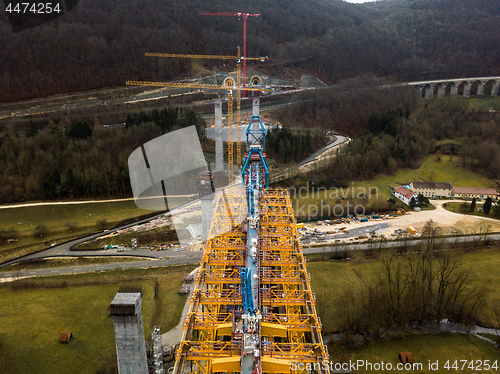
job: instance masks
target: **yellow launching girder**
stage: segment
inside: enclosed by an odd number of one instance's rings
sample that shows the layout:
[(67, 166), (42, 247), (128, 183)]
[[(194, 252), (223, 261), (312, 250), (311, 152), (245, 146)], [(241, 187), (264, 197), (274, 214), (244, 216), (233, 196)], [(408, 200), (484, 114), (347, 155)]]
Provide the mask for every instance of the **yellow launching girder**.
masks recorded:
[(229, 263), (239, 266), (245, 266), (245, 253), (243, 253), (247, 251), (243, 251), (236, 253), (226, 253), (226, 254), (215, 251), (208, 255), (207, 256), (207, 263), (212, 266), (228, 264)]
[(216, 305), (233, 305), (241, 302), (241, 291), (234, 289), (226, 289), (219, 291), (211, 289), (197, 291), (199, 292), (199, 301), (200, 305), (209, 305), (207, 306)]
[(223, 357), (228, 357), (233, 356), (240, 355), (241, 351), (241, 343), (237, 342), (206, 341), (186, 341), (181, 343), (180, 349), (186, 350), (188, 351), (187, 356), (187, 360), (207, 360), (212, 358)]
[(235, 85), (231, 86), (211, 84), (186, 83), (178, 82), (165, 82), (143, 81), (126, 81), (126, 85), (142, 86), (165, 87), (186, 88), (190, 88), (212, 90), (235, 90), (239, 91), (243, 90), (254, 91), (270, 91), (270, 89), (258, 88), (239, 87)]
[[(214, 216), (210, 232), (210, 237), (215, 238), (220, 236), (224, 236), (231, 232), (235, 234), (238, 233), (242, 236), (241, 228), (241, 224), (247, 216), (247, 207), (244, 195), (242, 190), (237, 188), (226, 188), (218, 192), (214, 202)], [(233, 143), (228, 142), (228, 145)]]
[[(269, 267), (261, 266), (260, 273), (261, 278), (260, 283), (263, 284), (301, 284), (305, 280), (309, 281), (310, 277), (308, 273), (302, 270), (291, 269), (285, 266), (282, 266), (283, 270), (272, 269)], [(273, 265), (276, 266), (276, 264)]]
[[(321, 353), (323, 348), (320, 343), (288, 343), (262, 342), (261, 347), (262, 355), (277, 359), (292, 360), (299, 362), (316, 362)], [(209, 360), (215, 358), (237, 356), (241, 354), (242, 342), (224, 342), (218, 341), (183, 341), (178, 351), (185, 351), (187, 360)]]
[(177, 58), (181, 58), (202, 59), (219, 59), (236, 60), (237, 58), (236, 56), (218, 55), (207, 55), (185, 54), (179, 54), (157, 53), (145, 53), (145, 56), (152, 57), (158, 57)]
[[(315, 298), (310, 287), (310, 277), (307, 272), (301, 245), (298, 236), (289, 198), (286, 191), (262, 191), (264, 197), (259, 203), (259, 211), (270, 215), (261, 217), (259, 232), (259, 304), (262, 311), (261, 330), (263, 338), (260, 351), (263, 372), (274, 373), (307, 374), (303, 370), (289, 371), (291, 360), (302, 363), (320, 363), (329, 358), (321, 337), (321, 324), (315, 309)], [(241, 372), (239, 367), (242, 348), (242, 305), (239, 275), (246, 262), (246, 234), (241, 231), (241, 225), (235, 226), (236, 216), (247, 214), (244, 206), (241, 214), (233, 212), (244, 199), (234, 190), (216, 198), (214, 220), (211, 231), (220, 233), (207, 241), (203, 258), (193, 294), (181, 344), (177, 352), (175, 374), (212, 374), (220, 370), (228, 373)], [(327, 374), (328, 370), (319, 369), (320, 374)], [(217, 231), (229, 227), (231, 231)], [(231, 335), (230, 342), (223, 338)]]
[(262, 321), (265, 322), (284, 325), (288, 330), (311, 331), (311, 325), (317, 325), (319, 322), (317, 315), (305, 314), (284, 313), (281, 314), (264, 315)]
[(262, 357), (261, 362), (262, 360), (262, 370), (264, 373), (268, 373), (275, 374), (273, 373), (287, 374), (291, 373), (291, 365), (289, 361), (287, 360), (282, 360), (274, 358), (268, 357)]
[(212, 372), (223, 372), (227, 373), (240, 372), (241, 370), (240, 362), (242, 357), (238, 356), (224, 357), (220, 358), (216, 358), (212, 360)]
[[(220, 59), (235, 60), (242, 59), (238, 52), (238, 56), (218, 55), (207, 55), (185, 54), (178, 54), (156, 53), (145, 53), (145, 56), (154, 57), (158, 57), (181, 58), (204, 59)], [(245, 60), (264, 61), (268, 59), (268, 57), (246, 57)], [(239, 53), (239, 46), (238, 51)]]
[(204, 279), (205, 283), (222, 283), (226, 284), (230, 283), (235, 284), (240, 284), (240, 271), (237, 269), (230, 269), (226, 268), (224, 269), (208, 269), (203, 271), (204, 275)]
[(312, 343), (265, 343), (263, 342), (261, 346), (262, 348), (262, 356), (268, 356), (273, 358), (291, 360), (295, 360), (298, 362), (316, 362), (324, 347), (319, 343), (316, 344)]
[(315, 299), (313, 294), (308, 290), (290, 290), (266, 289), (262, 289), (261, 296), (262, 304), (268, 306), (277, 306), (298, 305), (305, 306), (309, 302), (315, 303)]

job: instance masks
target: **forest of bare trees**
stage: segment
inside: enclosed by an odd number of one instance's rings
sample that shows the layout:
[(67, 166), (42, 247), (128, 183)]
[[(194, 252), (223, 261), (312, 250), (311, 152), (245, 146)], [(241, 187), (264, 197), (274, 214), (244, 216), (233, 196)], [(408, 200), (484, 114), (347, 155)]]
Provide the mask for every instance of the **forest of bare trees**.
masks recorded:
[[(393, 101), (391, 110), (389, 105), (380, 105), (380, 100), (370, 100), (371, 105), (355, 107), (357, 116), (351, 123), (348, 118), (342, 123), (350, 125), (344, 130), (354, 138), (332, 161), (327, 174), (332, 180), (347, 181), (363, 178), (371, 178), (380, 173), (393, 173), (400, 168), (418, 168), (427, 155), (437, 152), (443, 155), (458, 156), (461, 160), (460, 165), (494, 179), (500, 177), (500, 119), (495, 113), (469, 110), (467, 100), (460, 97), (440, 100), (418, 105), (415, 101), (401, 99), (405, 96), (401, 96)], [(342, 115), (344, 109), (338, 103), (338, 98), (326, 98), (320, 99), (331, 103), (323, 105), (324, 111), (319, 110), (326, 122)], [(454, 140), (441, 145), (435, 145), (445, 139)], [(369, 110), (375, 106), (377, 111), (371, 112)], [(354, 106), (357, 101), (357, 97), (352, 101)], [(335, 129), (344, 127), (330, 127)]]
[(25, 136), (18, 136), (16, 132), (8, 132), (0, 141), (0, 178), (3, 182), (0, 186), (0, 202), (22, 201), (26, 200), (131, 197), (131, 190), (128, 169), (128, 158), (131, 152), (142, 145), (166, 132), (189, 126), (196, 126), (203, 142), (204, 121), (189, 109), (166, 108), (153, 111), (151, 117), (142, 112), (128, 116), (126, 128), (101, 127), (81, 120), (52, 119), (44, 131), (38, 132), (36, 127)]
[(342, 302), (338, 304), (339, 313), (342, 317), (340, 330), (348, 336), (354, 334), (363, 334), (370, 331), (378, 333), (380, 328), (401, 328), (413, 322), (449, 320), (468, 324), (477, 322), (479, 308), (483, 305), (484, 295), (481, 288), (476, 283), (476, 277), (465, 261), (463, 255), (460, 251), (438, 241), (439, 227), (430, 219), (425, 225), (422, 235), (428, 239), (421, 247), (409, 253), (404, 252), (382, 255), (375, 283), (362, 288), (347, 289), (342, 296)]

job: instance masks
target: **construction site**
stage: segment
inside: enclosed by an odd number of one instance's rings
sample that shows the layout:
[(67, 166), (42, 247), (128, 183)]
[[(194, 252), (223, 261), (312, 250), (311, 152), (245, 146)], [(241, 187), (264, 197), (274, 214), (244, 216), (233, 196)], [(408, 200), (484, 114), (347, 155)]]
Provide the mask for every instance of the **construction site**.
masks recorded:
[[(202, 233), (204, 252), (191, 296), (181, 340), (175, 353), (175, 366), (168, 372), (205, 374), (214, 373), (327, 373), (321, 364), (328, 361), (328, 353), (321, 336), (321, 323), (315, 310), (315, 297), (312, 291), (289, 193), (284, 189), (269, 189), (269, 170), (266, 162), (265, 141), (266, 132), (259, 113), (259, 94), (271, 90), (254, 77), (247, 87), (246, 60), (263, 60), (267, 57), (250, 58), (246, 56), (246, 25), (248, 17), (258, 17), (259, 14), (237, 13), (206, 14), (199, 15), (236, 16), (243, 20), (243, 55), (238, 49), (237, 56), (210, 56), (151, 53), (152, 57), (185, 58), (210, 58), (236, 61), (236, 78), (230, 74), (221, 85), (206, 85), (183, 83), (142, 82), (130, 81), (130, 85), (181, 87), (216, 90), (222, 93), (215, 105), (216, 162), (211, 171), (201, 172), (197, 179), (197, 189), (202, 202)], [(140, 315), (140, 295), (128, 298), (118, 293), (111, 307), (115, 320), (116, 345), (120, 373), (141, 373), (145, 370), (143, 349), (131, 348), (128, 342), (120, 340), (119, 333), (124, 329), (121, 315)], [(242, 130), (240, 113), (241, 97), (249, 94), (254, 95), (252, 116), (246, 125), (246, 149), (242, 150)], [(222, 95), (227, 101), (227, 133), (223, 136)], [(142, 328), (137, 328), (141, 316), (132, 322), (134, 335), (141, 335)], [(227, 168), (224, 164), (223, 137), (227, 138)], [(162, 365), (155, 364), (155, 373), (163, 373)], [(236, 111), (232, 110), (236, 98)], [(131, 304), (125, 305), (130, 298)]]

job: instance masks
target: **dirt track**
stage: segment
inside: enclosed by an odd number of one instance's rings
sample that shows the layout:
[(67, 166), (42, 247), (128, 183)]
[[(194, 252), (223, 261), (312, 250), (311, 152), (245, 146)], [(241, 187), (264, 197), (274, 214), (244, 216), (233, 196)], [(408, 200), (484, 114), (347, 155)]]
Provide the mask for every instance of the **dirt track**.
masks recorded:
[[(500, 232), (500, 220), (490, 218), (473, 216), (456, 213), (445, 210), (442, 206), (443, 203), (450, 202), (450, 200), (435, 200), (431, 203), (437, 208), (434, 210), (426, 210), (418, 212), (413, 212), (397, 218), (380, 221), (375, 221), (371, 220), (367, 222), (352, 223), (348, 224), (345, 223), (326, 226), (324, 223), (320, 225), (312, 224), (305, 225), (323, 232), (335, 230), (345, 227), (349, 230), (348, 234), (339, 233), (331, 235), (325, 235), (322, 241), (317, 244), (335, 243), (335, 239), (340, 239), (344, 242), (351, 242), (362, 241), (354, 238), (361, 236), (368, 236), (370, 232), (375, 232), (379, 235), (383, 235), (388, 239), (394, 238), (391, 234), (395, 233), (395, 229), (401, 229), (407, 233), (410, 226), (417, 230), (417, 236), (421, 231), (426, 222), (431, 219), (437, 223), (441, 229), (441, 234), (449, 234), (455, 231), (465, 234), (477, 233), (489, 226), (488, 232)], [(314, 240), (308, 243), (314, 245)]]

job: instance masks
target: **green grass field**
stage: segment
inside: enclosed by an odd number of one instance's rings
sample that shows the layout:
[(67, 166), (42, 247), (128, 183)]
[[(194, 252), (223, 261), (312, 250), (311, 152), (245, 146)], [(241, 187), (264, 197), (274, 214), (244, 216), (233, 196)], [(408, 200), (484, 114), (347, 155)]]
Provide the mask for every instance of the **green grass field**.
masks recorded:
[[(329, 345), (330, 361), (334, 362), (345, 362), (361, 360), (372, 364), (385, 362), (383, 363), (392, 365), (392, 370), (376, 370), (372, 367), (359, 367), (358, 373), (392, 372), (401, 373), (447, 373), (451, 372), (464, 373), (495, 373), (499, 371), (493, 369), (480, 371), (467, 367), (473, 359), (475, 367), (478, 363), (477, 360), (489, 360), (490, 367), (496, 361), (500, 368), (500, 353), (493, 346), (477, 337), (469, 335), (452, 333), (443, 333), (434, 335), (412, 335), (396, 339), (373, 342), (357, 350), (353, 350), (347, 353), (345, 349), (339, 350), (336, 346)], [(412, 352), (414, 365), (412, 370), (397, 370), (399, 352)], [(447, 371), (444, 367), (448, 359), (450, 368), (456, 359), (459, 370), (452, 369)], [(467, 360), (467, 365), (462, 369), (463, 363), (459, 360)], [(430, 368), (429, 363), (434, 364)]]
[[(311, 285), (317, 299), (317, 310), (323, 324), (323, 334), (333, 333), (339, 329), (340, 313), (337, 307), (342, 301), (342, 293), (348, 290), (356, 291), (368, 286), (374, 286), (381, 268), (381, 263), (377, 260), (359, 256), (348, 261), (329, 261), (309, 262), (306, 267), (311, 275)], [(491, 326), (495, 324), (493, 306), (500, 303), (500, 273), (490, 270), (500, 267), (500, 247), (493, 250), (487, 250), (475, 252), (465, 253), (462, 261), (469, 266), (475, 274), (475, 278), (485, 294), (485, 301), (478, 315), (482, 326)]]
[[(331, 363), (340, 363), (361, 360), (374, 364), (383, 362), (392, 364), (396, 373), (446, 373), (450, 371), (444, 369), (445, 360), (451, 360), (450, 367), (454, 360), (490, 360), (490, 366), (496, 359), (500, 369), (500, 352), (492, 345), (474, 336), (454, 333), (443, 333), (435, 335), (408, 334), (405, 336), (394, 338), (387, 337), (368, 342), (358, 347), (332, 342), (328, 346)], [(354, 291), (375, 285), (381, 266), (379, 260), (366, 258), (360, 256), (347, 261), (309, 262), (307, 268), (311, 275), (311, 284), (317, 300), (316, 308), (323, 324), (323, 334), (329, 334), (338, 330), (341, 317), (338, 306), (342, 304), (342, 294), (349, 289)], [(500, 266), (500, 248), (495, 249), (463, 254), (463, 262), (474, 271), (478, 283), (485, 293), (485, 301), (481, 308), (479, 315), (481, 325), (487, 326), (496, 325), (493, 305), (500, 303), (500, 274), (491, 270)], [(423, 363), (422, 370), (396, 370), (399, 352), (412, 352), (414, 363)], [(454, 372), (473, 373), (482, 372), (493, 373), (498, 371), (486, 370), (479, 371), (466, 368)], [(391, 372), (391, 370), (377, 370), (361, 368), (358, 373)], [(428, 362), (439, 362), (439, 370), (429, 369)]]
[[(330, 211), (334, 211), (336, 205), (338, 206), (337, 213), (342, 211), (340, 207), (346, 205), (347, 199), (353, 207), (350, 211), (351, 215), (356, 204), (364, 204), (359, 197), (365, 195), (369, 200), (367, 207), (383, 206), (392, 195), (390, 186), (397, 187), (401, 184), (408, 184), (412, 181), (424, 181), (447, 182), (453, 186), (468, 187), (496, 187), (496, 182), (462, 167), (461, 159), (455, 156), (449, 156), (433, 154), (428, 156), (418, 169), (402, 169), (397, 171), (392, 175), (382, 175), (371, 180), (357, 181), (351, 183), (349, 187), (328, 189), (309, 186), (308, 192), (305, 187), (301, 190), (297, 189), (295, 194), (292, 190), (291, 196), (294, 210), (298, 211), (303, 205), (302, 212), (306, 213), (318, 211), (328, 213), (330, 205)], [(344, 209), (345, 214), (348, 209)]]
[[(67, 267), (82, 266), (98, 264), (121, 263), (138, 261), (138, 257), (107, 256), (109, 257), (84, 257), (62, 258), (53, 258), (24, 261), (21, 263), (15, 264), (0, 268), (0, 272), (6, 272), (24, 270), (52, 268)], [(146, 258), (141, 258), (141, 261), (146, 261)]]
[(494, 98), (490, 96), (486, 96), (482, 98), (472, 97), (468, 100), (467, 101), (469, 109), (476, 110), (500, 110), (500, 100), (497, 99), (499, 98)]
[(33, 236), (37, 225), (42, 224), (46, 226), (48, 230), (48, 237), (59, 235), (71, 236), (69, 228), (65, 225), (69, 222), (76, 222), (77, 226), (73, 231), (74, 233), (87, 232), (88, 230), (95, 231), (99, 228), (99, 221), (106, 220), (109, 227), (124, 220), (151, 213), (137, 207), (133, 201), (118, 201), (116, 202), (101, 202), (80, 204), (60, 205), (51, 205), (33, 206), (4, 209), (0, 209), (0, 221), (3, 229), (7, 229), (12, 228), (18, 231), (19, 236)]
[[(479, 212), (478, 208), (482, 208), (482, 203), (478, 202), (474, 211), (475, 212), (470, 212), (467, 210), (466, 212), (462, 212), (460, 208), (463, 203), (457, 202), (449, 202), (442, 205), (444, 209), (448, 210), (449, 211), (458, 213), (471, 215), (496, 219), (499, 219), (500, 217), (494, 215), (490, 212), (489, 214), (485, 214), (482, 210), (480, 211)], [(467, 201), (467, 203), (470, 207), (470, 201)]]
[[(102, 229), (104, 224), (109, 228), (117, 225), (126, 220), (134, 220), (152, 212), (138, 208), (133, 201), (119, 201), (115, 202), (101, 202), (81, 204), (59, 205), (48, 205), (0, 209), (0, 230), (7, 230), (14, 229), (18, 233), (17, 242), (9, 243), (5, 242), (0, 244), (0, 263), (47, 248), (53, 243), (57, 243), (94, 233)], [(35, 236), (35, 231), (38, 225), (46, 226), (47, 232), (42, 236)], [(67, 223), (77, 223), (71, 231)], [(182, 198), (183, 203), (186, 198)]]
[[(137, 285), (142, 287), (143, 294), (142, 309), (145, 334), (148, 341), (153, 323), (160, 326), (162, 334), (178, 324), (187, 296), (180, 296), (177, 291), (182, 283), (184, 274), (192, 270), (195, 266), (187, 266), (145, 270), (120, 271), (29, 280), (14, 288), (12, 284), (5, 284), (0, 287), (0, 297), (2, 301), (0, 305), (0, 373), (8, 374), (13, 373), (102, 373), (115, 372), (111, 368), (116, 368), (116, 358), (113, 321), (109, 315), (108, 308), (120, 285)], [(58, 343), (60, 331), (72, 332), (75, 338), (67, 345)], [(156, 278), (159, 283), (159, 292), (157, 301), (153, 300)]]
[(384, 175), (371, 180), (357, 182), (353, 183), (355, 187), (363, 187), (367, 189), (371, 187), (376, 187), (382, 196), (389, 198), (391, 191), (390, 186), (397, 187), (401, 184), (407, 184), (413, 181), (424, 181), (445, 182), (450, 183), (454, 186), (465, 187), (495, 187), (495, 182), (479, 174), (462, 167), (462, 161), (459, 157), (433, 154), (428, 156), (418, 169), (403, 169), (399, 170), (392, 175)]

